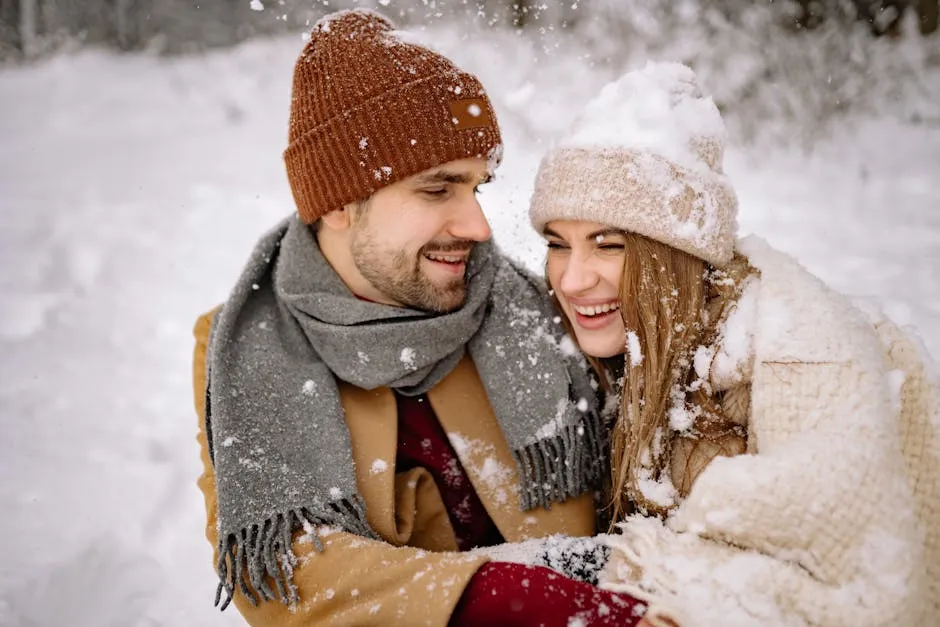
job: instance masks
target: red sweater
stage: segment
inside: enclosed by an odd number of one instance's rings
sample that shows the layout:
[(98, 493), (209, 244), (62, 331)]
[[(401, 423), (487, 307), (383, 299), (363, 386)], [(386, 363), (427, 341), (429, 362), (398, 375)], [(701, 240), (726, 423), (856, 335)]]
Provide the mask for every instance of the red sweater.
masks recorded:
[[(629, 627), (638, 623), (646, 607), (630, 597), (601, 590), (589, 584), (564, 577), (547, 568), (500, 562), (489, 562), (479, 569), (465, 590), (451, 618), (450, 626), (526, 627), (530, 626), (565, 627), (569, 625)], [(396, 393), (398, 416), (398, 439), (396, 471), (401, 472), (420, 466), (426, 468), (435, 479), (455, 532), (459, 550), (501, 544), (504, 540), (479, 498), (426, 397), (406, 397)]]

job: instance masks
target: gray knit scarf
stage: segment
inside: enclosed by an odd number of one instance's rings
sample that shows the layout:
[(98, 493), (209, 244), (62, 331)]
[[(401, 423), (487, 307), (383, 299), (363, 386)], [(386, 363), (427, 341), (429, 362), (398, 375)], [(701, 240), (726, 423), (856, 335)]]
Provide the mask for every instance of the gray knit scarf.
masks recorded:
[(225, 589), (227, 606), (237, 585), (252, 602), (275, 599), (290, 605), (298, 600), (292, 573), (297, 561), (290, 547), (294, 530), (327, 524), (365, 537), (378, 538), (366, 521), (363, 501), (357, 490), (350, 439), (335, 379), (366, 389), (388, 386), (405, 395), (421, 395), (441, 381), (469, 351), (518, 467), (522, 510), (564, 501), (597, 487), (605, 469), (596, 399), (583, 360), (563, 342), (563, 333), (540, 286), (487, 244), (477, 244), (467, 265), (467, 302), (457, 311), (439, 314), (357, 300), (322, 255), (313, 229), (290, 217), (261, 238), (227, 302), (214, 319), (209, 347), (206, 425), (218, 496), (219, 546), (217, 606)]

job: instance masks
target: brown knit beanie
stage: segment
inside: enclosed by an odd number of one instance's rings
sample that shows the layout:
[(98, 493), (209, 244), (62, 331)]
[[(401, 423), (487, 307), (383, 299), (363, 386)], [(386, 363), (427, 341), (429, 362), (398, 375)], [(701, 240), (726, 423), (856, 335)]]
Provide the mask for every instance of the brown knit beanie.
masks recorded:
[(295, 66), (289, 128), (289, 144), (284, 154), (289, 181), (301, 220), (308, 223), (351, 202), (362, 200), (389, 184), (457, 159), (476, 158), (490, 159), (494, 168), (501, 155), (501, 138), (494, 111), (478, 79), (430, 49), (403, 41), (395, 32), (392, 22), (372, 11), (356, 10), (335, 13), (319, 20)]

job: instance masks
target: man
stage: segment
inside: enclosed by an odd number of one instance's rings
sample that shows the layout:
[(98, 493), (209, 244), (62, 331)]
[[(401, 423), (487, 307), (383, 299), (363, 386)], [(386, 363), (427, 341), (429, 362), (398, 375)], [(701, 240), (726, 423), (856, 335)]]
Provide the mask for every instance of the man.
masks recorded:
[(595, 399), (583, 366), (561, 348), (561, 333), (539, 288), (488, 244), (490, 229), (474, 194), (498, 163), (501, 147), (496, 117), (479, 81), (436, 53), (396, 38), (390, 23), (374, 13), (351, 10), (318, 22), (295, 68), (286, 164), (298, 214), (262, 237), (225, 305), (196, 323), (195, 391), (205, 472), (199, 481), (207, 506), (207, 536), (215, 547), (223, 608), (231, 599), (251, 625), (502, 625), (635, 624), (642, 605), (540, 567), (491, 562), (468, 549), (553, 535), (589, 536), (595, 532), (594, 492), (602, 480), (604, 458)]

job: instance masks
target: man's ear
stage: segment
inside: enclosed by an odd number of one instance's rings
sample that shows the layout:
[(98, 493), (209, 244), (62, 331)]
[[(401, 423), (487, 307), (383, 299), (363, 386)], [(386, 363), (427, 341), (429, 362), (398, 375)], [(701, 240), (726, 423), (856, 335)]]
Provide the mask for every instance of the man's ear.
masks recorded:
[(351, 224), (351, 217), (355, 203), (350, 203), (339, 209), (334, 210), (321, 216), (321, 219), (326, 226), (332, 230), (341, 231), (349, 228)]

